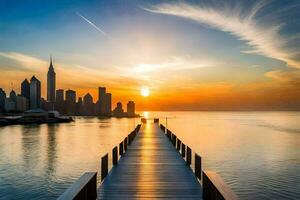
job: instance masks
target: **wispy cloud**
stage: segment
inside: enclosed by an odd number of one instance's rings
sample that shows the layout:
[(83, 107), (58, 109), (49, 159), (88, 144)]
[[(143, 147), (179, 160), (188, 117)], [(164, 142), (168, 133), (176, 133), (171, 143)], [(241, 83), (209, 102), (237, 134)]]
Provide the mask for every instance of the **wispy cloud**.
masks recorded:
[(197, 6), (185, 3), (165, 3), (156, 5), (150, 8), (141, 8), (154, 13), (172, 15), (189, 19), (208, 26), (215, 29), (230, 33), (239, 39), (246, 42), (253, 49), (242, 51), (245, 53), (250, 53), (257, 54), (282, 61), (293, 67), (300, 68), (300, 61), (296, 58), (292, 56), (296, 53), (287, 48), (291, 39), (281, 36), (280, 31), (282, 28), (282, 24), (272, 24), (266, 25), (257, 20), (256, 15), (265, 5), (265, 1), (260, 1), (246, 11), (240, 7), (235, 7), (225, 6), (221, 8), (202, 6)]
[(0, 56), (5, 58), (8, 59), (12, 60), (16, 62), (23, 68), (30, 71), (42, 71), (44, 70), (40, 67), (47, 64), (47, 62), (38, 58), (20, 53), (16, 52), (0, 52)]
[[(129, 85), (134, 84), (145, 81), (138, 77), (134, 77), (124, 72), (114, 68), (110, 67), (100, 69), (82, 65), (63, 63), (65, 62), (57, 62), (54, 67), (57, 74), (57, 78), (59, 87), (72, 88), (94, 88), (102, 84), (111, 86), (112, 87), (120, 87), (120, 85), (125, 85), (124, 80), (128, 86)], [(46, 81), (46, 73), (48, 69), (49, 64), (49, 60), (45, 60), (34, 56), (17, 52), (0, 52), (0, 69), (2, 69), (0, 76), (0, 80), (11, 80), (0, 82), (7, 87), (10, 82), (20, 82), (25, 78), (29, 78), (33, 75), (36, 75), (44, 84)], [(3, 58), (9, 60), (14, 62), (9, 69), (4, 69)], [(20, 68), (26, 69), (21, 71)], [(127, 81), (130, 80), (131, 82)]]
[(202, 59), (197, 59), (193, 58), (190, 56), (174, 56), (163, 62), (159, 63), (144, 63), (138, 64), (131, 68), (130, 68), (129, 72), (131, 73), (140, 74), (151, 72), (158, 72), (162, 70), (169, 70), (173, 71), (188, 70), (206, 67), (214, 67), (219, 65), (220, 63), (214, 60)]
[(273, 79), (278, 81), (281, 85), (281, 86), (286, 85), (293, 86), (297, 86), (298, 92), (300, 89), (299, 90), (300, 82), (300, 70), (294, 69), (290, 69), (292, 70), (276, 70), (265, 73), (265, 76)]
[(98, 26), (94, 23), (79, 13), (77, 11), (76, 14), (77, 15), (93, 27), (98, 31), (104, 35), (107, 36), (109, 35), (101, 29), (98, 27), (100, 26)]

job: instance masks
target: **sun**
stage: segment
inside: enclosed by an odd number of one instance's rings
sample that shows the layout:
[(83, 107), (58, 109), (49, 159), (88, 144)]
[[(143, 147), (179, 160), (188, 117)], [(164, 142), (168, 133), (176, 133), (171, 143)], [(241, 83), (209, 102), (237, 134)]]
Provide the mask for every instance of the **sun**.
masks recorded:
[(150, 92), (148, 88), (147, 87), (143, 87), (143, 89), (142, 87), (140, 92), (143, 97), (148, 97), (150, 94)]

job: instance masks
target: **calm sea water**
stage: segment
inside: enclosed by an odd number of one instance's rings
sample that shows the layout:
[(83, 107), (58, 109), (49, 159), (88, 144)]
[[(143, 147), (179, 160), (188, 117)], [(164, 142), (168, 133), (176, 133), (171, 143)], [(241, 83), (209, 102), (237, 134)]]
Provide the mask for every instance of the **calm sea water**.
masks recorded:
[[(242, 199), (300, 199), (300, 112), (149, 112), (143, 113), (149, 117), (168, 117), (167, 124), (171, 130), (196, 152), (202, 156), (204, 169), (216, 170), (238, 195)], [(0, 199), (55, 199), (71, 184), (86, 171), (99, 171), (100, 157), (108, 152), (126, 136), (138, 122), (138, 119), (115, 119), (77, 118), (75, 123), (67, 124), (18, 126), (0, 127)], [(166, 119), (161, 119), (162, 123), (166, 124)]]

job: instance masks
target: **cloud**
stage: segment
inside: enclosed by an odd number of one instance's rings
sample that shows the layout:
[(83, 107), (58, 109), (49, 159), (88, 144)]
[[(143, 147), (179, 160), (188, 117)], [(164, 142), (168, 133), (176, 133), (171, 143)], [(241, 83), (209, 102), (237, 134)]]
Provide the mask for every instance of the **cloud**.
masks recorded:
[(294, 70), (276, 70), (265, 73), (265, 76), (273, 79), (278, 81), (281, 85), (281, 86), (285, 85), (292, 86), (297, 86), (299, 89), (300, 83), (300, 70), (296, 69)]
[[(114, 71), (106, 70), (100, 70), (95, 68), (79, 65), (73, 64), (69, 64), (58, 62), (59, 63), (55, 63), (55, 70), (58, 71), (60, 76), (71, 78), (66, 80), (83, 80), (84, 76), (85, 77), (89, 80), (86, 82), (93, 81), (97, 81), (101, 76), (101, 78), (105, 77), (109, 77), (113, 78), (116, 77), (116, 73)], [(49, 64), (49, 60), (45, 60), (29, 55), (16, 52), (0, 52), (0, 56), (4, 57), (17, 63), (13, 66), (20, 66), (28, 71), (28, 72), (33, 73), (45, 73), (48, 69)]]
[(130, 73), (139, 74), (143, 74), (151, 72), (157, 72), (163, 70), (169, 70), (173, 71), (186, 70), (201, 68), (206, 67), (214, 67), (220, 64), (220, 63), (214, 60), (202, 59), (197, 59), (193, 58), (190, 56), (172, 56), (167, 60), (160, 63), (143, 63), (137, 64), (129, 69), (128, 72)]
[(253, 49), (244, 51), (242, 52), (256, 54), (282, 61), (291, 67), (300, 68), (300, 61), (291, 55), (295, 55), (295, 50), (287, 49), (291, 39), (281, 36), (279, 31), (283, 28), (281, 24), (263, 24), (255, 18), (257, 14), (265, 5), (265, 1), (260, 1), (246, 11), (240, 7), (235, 7), (225, 6), (221, 8), (217, 8), (204, 6), (197, 6), (185, 3), (165, 3), (156, 5), (150, 8), (142, 8), (142, 9), (155, 13), (170, 15), (186, 18), (208, 26), (212, 28), (232, 34), (240, 40), (245, 41)]
[[(57, 76), (58, 87), (62, 88), (87, 89), (96, 88), (101, 85), (105, 85), (116, 88), (122, 88), (129, 87), (133, 88), (141, 83), (145, 83), (145, 80), (138, 76), (133, 76), (130, 73), (126, 74), (126, 68), (123, 68), (124, 72), (119, 69), (111, 67), (102, 68), (100, 69), (81, 65), (58, 62), (54, 66)], [(35, 75), (42, 81), (42, 85), (44, 88), (46, 81), (46, 75), (48, 68), (49, 64), (49, 60), (44, 60), (34, 56), (20, 53), (16, 52), (0, 52), (0, 68), (2, 69), (0, 75), (0, 82), (2, 86), (9, 87), (9, 82), (22, 82), (25, 78), (29, 78), (33, 75)], [(5, 66), (2, 57), (14, 62), (10, 68), (2, 67)], [(20, 66), (24, 70), (20, 70)]]
[(92, 22), (88, 19), (82, 15), (80, 13), (76, 12), (77, 15), (93, 27), (98, 31), (103, 34), (103, 35), (108, 36), (106, 32), (105, 32)]
[(42, 60), (38, 58), (31, 56), (15, 52), (0, 52), (0, 56), (4, 57), (11, 60), (15, 61), (23, 68), (32, 71), (43, 71), (41, 67), (47, 65), (47, 61)]

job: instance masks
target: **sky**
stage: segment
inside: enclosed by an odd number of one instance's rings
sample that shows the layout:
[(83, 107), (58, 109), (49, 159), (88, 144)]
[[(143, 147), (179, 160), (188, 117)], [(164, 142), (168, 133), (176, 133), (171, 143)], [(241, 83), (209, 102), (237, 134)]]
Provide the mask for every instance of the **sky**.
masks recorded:
[[(195, 0), (191, 1), (129, 0), (72, 0), (45, 0), (41, 1), (35, 0), (20, 1), (16, 0), (0, 0), (0, 86), (8, 93), (12, 89), (20, 93), (20, 84), (25, 78), (30, 79), (33, 74), (42, 81), (42, 95), (46, 97), (46, 75), (49, 65), (50, 54), (54, 59), (54, 67), (57, 75), (57, 88), (77, 90), (77, 96), (82, 96), (89, 92), (97, 101), (97, 88), (104, 85), (113, 95), (113, 102), (135, 100), (138, 110), (300, 110), (300, 0), (266, 0), (262, 1), (232, 0)], [(147, 98), (140, 94), (141, 88), (149, 88), (150, 94)]]

